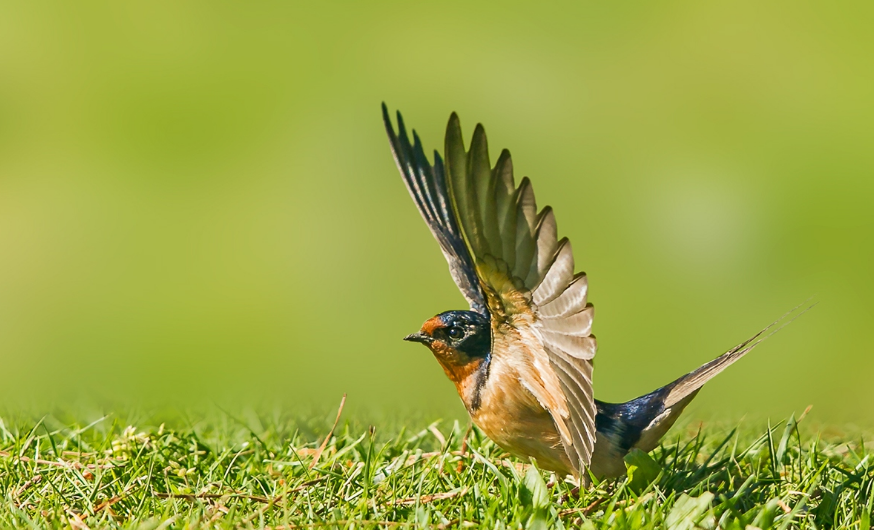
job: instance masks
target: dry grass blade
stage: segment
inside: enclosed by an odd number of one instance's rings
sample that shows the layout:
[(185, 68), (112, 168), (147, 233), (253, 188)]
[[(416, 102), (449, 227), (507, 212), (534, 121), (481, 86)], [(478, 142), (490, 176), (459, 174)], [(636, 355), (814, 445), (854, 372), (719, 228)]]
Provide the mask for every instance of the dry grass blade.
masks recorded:
[(464, 458), (467, 452), (468, 438), (471, 432), (472, 428), (472, 423), (469, 423), (462, 441), (460, 452), (461, 459), (459, 460), (456, 471), (457, 473), (461, 473), (464, 467)]
[(86, 525), (79, 515), (72, 511), (72, 510), (67, 509), (68, 517), (68, 521), (71, 527), (77, 530), (90, 530), (89, 526)]
[(435, 437), (439, 442), (441, 447), (446, 447), (446, 439), (444, 435), (437, 429), (436, 424), (433, 424), (428, 427), (428, 429)]
[(115, 496), (100, 503), (94, 509), (95, 512), (98, 512), (110, 507), (120, 501), (123, 497), (119, 496)]
[(28, 480), (13, 494), (13, 498), (17, 498), (26, 491), (34, 485), (40, 483), (42, 479), (42, 475), (36, 475)]
[(393, 501), (393, 505), (407, 505), (424, 504), (440, 500), (444, 500), (465, 495), (470, 488), (466, 487), (459, 490), (448, 492), (426, 495), (419, 497), (410, 497)]
[(561, 517), (574, 514), (580, 513), (587, 516), (594, 512), (601, 504), (608, 499), (603, 498), (599, 498), (594, 501), (585, 507), (581, 508), (574, 508), (562, 510), (557, 513)]
[(329, 432), (316, 452), (313, 456), (313, 459), (309, 466), (309, 469), (313, 469), (317, 464), (333, 433), (339, 421), (344, 407), (347, 395), (344, 394), (340, 403), (335, 421)]

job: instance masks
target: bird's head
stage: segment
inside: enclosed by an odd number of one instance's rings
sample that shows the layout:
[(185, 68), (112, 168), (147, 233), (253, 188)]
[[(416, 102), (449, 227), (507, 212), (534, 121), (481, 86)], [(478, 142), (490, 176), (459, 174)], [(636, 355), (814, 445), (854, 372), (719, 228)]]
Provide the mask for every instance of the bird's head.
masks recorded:
[(403, 340), (422, 343), (429, 348), (440, 363), (449, 378), (457, 384), (461, 383), (477, 368), (488, 359), (491, 349), (491, 333), (489, 320), (481, 314), (471, 311), (449, 311), (440, 314), (426, 321), (418, 332), (407, 336)]

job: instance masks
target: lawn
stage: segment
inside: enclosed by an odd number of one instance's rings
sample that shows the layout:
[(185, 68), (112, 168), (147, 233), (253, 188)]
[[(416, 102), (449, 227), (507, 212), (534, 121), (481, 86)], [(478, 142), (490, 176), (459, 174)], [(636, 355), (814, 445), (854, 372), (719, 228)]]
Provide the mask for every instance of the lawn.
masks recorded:
[(629, 476), (599, 484), (581, 492), (522, 461), (513, 459), (465, 423), (418, 419), (361, 421), (343, 416), (334, 424), (334, 414), (264, 414), (219, 412), (181, 415), (162, 426), (145, 417), (108, 415), (86, 423), (62, 415), (31, 419), (7, 414), (0, 425), (0, 526), (26, 528), (330, 528), (461, 527), (519, 528), (523, 527), (646, 528), (866, 528), (870, 527), (874, 469), (860, 436), (834, 429), (822, 430), (791, 419), (775, 425), (727, 425), (689, 423), (673, 428), (664, 443), (649, 456), (635, 453), (628, 458)]

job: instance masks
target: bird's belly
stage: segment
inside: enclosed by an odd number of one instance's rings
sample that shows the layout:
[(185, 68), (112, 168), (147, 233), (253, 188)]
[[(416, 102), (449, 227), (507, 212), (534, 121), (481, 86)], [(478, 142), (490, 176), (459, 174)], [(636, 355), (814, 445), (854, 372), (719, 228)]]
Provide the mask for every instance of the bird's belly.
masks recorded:
[(470, 413), (473, 422), (493, 441), (504, 450), (525, 459), (531, 457), (535, 458), (539, 467), (562, 473), (571, 473), (571, 466), (551, 416), (523, 386), (517, 383), (509, 385), (490, 385), (484, 390), (480, 407)]

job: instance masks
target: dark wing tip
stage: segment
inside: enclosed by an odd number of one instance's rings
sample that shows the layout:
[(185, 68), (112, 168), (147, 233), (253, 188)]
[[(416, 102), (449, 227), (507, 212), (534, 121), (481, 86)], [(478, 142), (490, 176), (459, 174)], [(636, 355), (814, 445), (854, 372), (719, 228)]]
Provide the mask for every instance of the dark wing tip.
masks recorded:
[(390, 118), (390, 114), (389, 113), (388, 108), (385, 102), (382, 102), (381, 106), (383, 119), (386, 130), (389, 134), (390, 137), (394, 135), (394, 128)]
[[(394, 129), (387, 106), (383, 101), (382, 108), (383, 118), (390, 145), (403, 180), (421, 215), (437, 240), (448, 262), (452, 276), (473, 310), (488, 317), (485, 299), (480, 287), (474, 263), (458, 226), (448, 189), (444, 163), (436, 150), (433, 167), (428, 161), (418, 134), (412, 129), (412, 145), (401, 112), (397, 111), (397, 134)], [(459, 142), (451, 145), (457, 150), (461, 139), (458, 117), (453, 113), (447, 131), (448, 138), (457, 138)]]
[(446, 136), (447, 140), (451, 137), (457, 137), (460, 141), (462, 137), (460, 121), (458, 114), (456, 112), (452, 112), (448, 121), (446, 131)]
[(407, 138), (407, 134), (406, 129), (402, 115), (399, 109), (396, 113), (396, 117), (398, 125), (398, 136), (400, 137)]
[(475, 152), (482, 151), (488, 159), (488, 142), (484, 126), (478, 123), (475, 128), (471, 142), (471, 151)]

